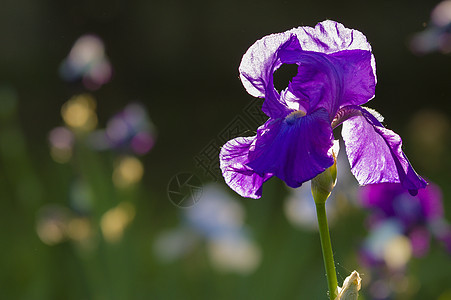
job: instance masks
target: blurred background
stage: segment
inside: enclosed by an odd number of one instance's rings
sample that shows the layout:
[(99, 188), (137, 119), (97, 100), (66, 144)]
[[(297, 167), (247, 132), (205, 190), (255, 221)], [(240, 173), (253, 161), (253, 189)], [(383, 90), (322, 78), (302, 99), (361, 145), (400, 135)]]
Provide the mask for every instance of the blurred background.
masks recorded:
[[(378, 81), (375, 98), (367, 105), (384, 115), (386, 126), (403, 136), (404, 150), (418, 173), (434, 183), (425, 193), (414, 199), (393, 190), (379, 192), (387, 210), (371, 207), (371, 190), (359, 188), (350, 174), (343, 147), (338, 162), (338, 185), (327, 204), (339, 283), (355, 269), (362, 274), (361, 299), (451, 299), (451, 234), (446, 219), (451, 220), (450, 80), (451, 76), (451, 2), (427, 1), (211, 1), (59, 1), (3, 0), (0, 12), (0, 239), (1, 299), (327, 299), (327, 289), (316, 222), (308, 184), (293, 192), (277, 179), (266, 182), (261, 200), (242, 199), (227, 187), (218, 171), (217, 148), (236, 135), (251, 135), (264, 120), (258, 110), (262, 102), (247, 94), (239, 79), (238, 68), (242, 55), (258, 38), (300, 26), (312, 26), (328, 18), (365, 33), (376, 58)], [(276, 85), (283, 86), (291, 78), (282, 70), (276, 74)]]

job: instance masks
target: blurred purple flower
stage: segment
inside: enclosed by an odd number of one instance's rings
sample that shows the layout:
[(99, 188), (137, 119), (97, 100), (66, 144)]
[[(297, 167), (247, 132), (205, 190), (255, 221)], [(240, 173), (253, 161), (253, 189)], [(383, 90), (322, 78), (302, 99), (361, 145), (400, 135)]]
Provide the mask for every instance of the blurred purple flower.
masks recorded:
[(434, 9), (432, 10), (430, 23), (427, 28), (413, 36), (410, 41), (410, 48), (413, 53), (418, 54), (423, 54), (438, 51), (444, 54), (448, 54), (451, 53), (451, 0), (445, 0), (436, 5)]
[[(442, 196), (439, 187), (431, 183), (424, 189), (419, 190), (418, 195), (413, 196), (406, 192), (400, 184), (385, 183), (381, 184), (369, 185), (361, 189), (361, 205), (369, 210), (370, 214), (368, 218), (369, 234), (364, 240), (359, 253), (361, 264), (369, 268), (366, 273), (372, 278), (367, 289), (371, 299), (383, 300), (394, 299), (408, 291), (410, 285), (414, 284), (407, 275), (407, 265), (412, 257), (422, 257), (429, 252), (431, 237), (434, 237), (442, 243), (451, 254), (451, 228), (445, 220), (442, 202)], [(401, 288), (395, 282), (404, 282), (403, 286), (408, 288)]]
[[(389, 222), (397, 224), (397, 229), (390, 232), (406, 236), (410, 241), (412, 254), (417, 257), (424, 256), (428, 251), (430, 238), (431, 234), (444, 244), (447, 250), (451, 252), (451, 228), (444, 219), (444, 214), (442, 202), (442, 196), (439, 187), (434, 184), (429, 184), (426, 188), (419, 191), (417, 196), (413, 196), (406, 192), (400, 184), (386, 183), (366, 186), (361, 191), (361, 200), (362, 206), (370, 211), (369, 221), (368, 223), (372, 231)], [(379, 245), (384, 244), (380, 241)]]
[(103, 149), (107, 148), (125, 151), (130, 151), (136, 154), (143, 155), (150, 151), (154, 145), (156, 136), (154, 127), (147, 114), (145, 109), (141, 104), (133, 103), (128, 105), (120, 112), (111, 118), (108, 122), (105, 130), (96, 132), (92, 137), (92, 142), (97, 149)]
[[(402, 143), (400, 136), (382, 126), (382, 117), (375, 112), (360, 106), (364, 104), (374, 97), (376, 78), (375, 60), (365, 36), (359, 31), (346, 28), (341, 24), (328, 20), (318, 24), (314, 27), (300, 27), (282, 33), (269, 35), (263, 38), (250, 47), (243, 57), (239, 68), (241, 80), (248, 93), (256, 97), (265, 98), (262, 109), (269, 118), (267, 122), (258, 128), (256, 136), (235, 138), (225, 144), (220, 153), (220, 166), (226, 183), (241, 196), (260, 199), (262, 192), (262, 184), (274, 175), (284, 181), (289, 186), (295, 189), (333, 165), (334, 159), (330, 150), (333, 144), (333, 129), (343, 123), (342, 134), (353, 174), (361, 185), (385, 182), (400, 183), (414, 195), (417, 190), (426, 186), (426, 182), (414, 171), (401, 149)], [(298, 64), (298, 73), (292, 79), (287, 88), (279, 93), (274, 87), (273, 73), (284, 64)]]

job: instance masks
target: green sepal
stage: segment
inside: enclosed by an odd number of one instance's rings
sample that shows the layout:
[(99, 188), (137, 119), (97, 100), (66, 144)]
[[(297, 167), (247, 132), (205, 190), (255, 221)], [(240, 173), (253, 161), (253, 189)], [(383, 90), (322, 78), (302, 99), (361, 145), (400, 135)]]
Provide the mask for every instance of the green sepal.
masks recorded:
[(314, 201), (317, 203), (325, 203), (327, 199), (330, 195), (332, 191), (335, 186), (337, 178), (337, 169), (335, 155), (334, 156), (334, 164), (323, 172), (311, 180), (311, 189)]

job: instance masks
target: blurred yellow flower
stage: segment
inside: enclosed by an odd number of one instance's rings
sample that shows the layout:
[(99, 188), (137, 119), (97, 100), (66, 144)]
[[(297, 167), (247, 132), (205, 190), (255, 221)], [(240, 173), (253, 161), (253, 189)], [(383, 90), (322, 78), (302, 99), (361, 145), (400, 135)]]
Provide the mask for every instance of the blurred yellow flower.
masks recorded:
[(144, 168), (141, 162), (136, 158), (131, 156), (121, 157), (116, 165), (114, 170), (112, 179), (116, 187), (122, 188), (126, 188), (138, 183), (141, 179), (144, 173)]
[(135, 207), (130, 203), (126, 202), (122, 202), (117, 206), (108, 210), (103, 215), (100, 222), (102, 233), (106, 241), (113, 243), (119, 242), (123, 235), (124, 230), (128, 225), (134, 219), (135, 213)]
[(61, 112), (62, 117), (65, 123), (70, 127), (76, 130), (85, 131), (90, 131), (94, 129), (97, 125), (96, 104), (95, 99), (91, 95), (87, 94), (82, 94), (73, 97), (66, 102), (62, 107)]

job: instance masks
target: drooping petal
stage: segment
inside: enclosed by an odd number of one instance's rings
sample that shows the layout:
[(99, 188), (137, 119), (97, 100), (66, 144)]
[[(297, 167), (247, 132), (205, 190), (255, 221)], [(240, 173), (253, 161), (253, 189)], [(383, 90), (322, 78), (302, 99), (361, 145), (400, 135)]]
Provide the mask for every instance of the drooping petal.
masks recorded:
[(423, 188), (427, 185), (426, 181), (415, 172), (402, 150), (402, 141), (399, 135), (390, 130), (386, 129), (373, 115), (363, 108), (356, 106), (348, 107), (341, 110), (349, 110), (350, 118), (343, 122), (342, 134), (345, 144), (346, 150), (351, 167), (352, 172), (361, 185), (389, 182), (394, 183), (399, 183), (412, 194), (416, 194), (419, 188)]
[(238, 137), (227, 142), (222, 148), (219, 155), (220, 161), (220, 167), (226, 183), (237, 193), (242, 196), (256, 199), (261, 197), (262, 193), (262, 184), (269, 179), (273, 175), (267, 173), (260, 175), (255, 172), (250, 167), (246, 165), (249, 162), (248, 157), (250, 149), (254, 147), (256, 136), (252, 137)]
[(248, 166), (261, 175), (271, 173), (286, 182), (288, 186), (295, 188), (300, 186), (304, 182), (310, 180), (333, 164), (334, 160), (332, 155), (329, 151), (333, 144), (332, 129), (330, 125), (329, 116), (326, 110), (322, 109), (302, 117), (297, 118), (289, 116), (285, 119), (269, 120), (267, 123), (267, 130), (261, 132), (257, 135), (257, 139), (255, 145), (255, 149), (250, 152)]

